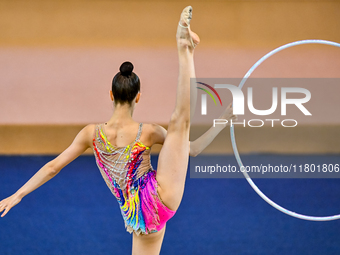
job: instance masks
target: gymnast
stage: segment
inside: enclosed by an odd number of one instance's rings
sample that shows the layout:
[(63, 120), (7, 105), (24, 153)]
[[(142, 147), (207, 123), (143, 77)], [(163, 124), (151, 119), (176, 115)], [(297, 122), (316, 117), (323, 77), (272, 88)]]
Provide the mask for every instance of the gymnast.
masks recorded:
[[(0, 212), (4, 211), (1, 217), (5, 216), (11, 208), (20, 202), (22, 198), (58, 174), (60, 170), (83, 153), (88, 147), (93, 149), (97, 165), (107, 185), (118, 201), (127, 231), (133, 234), (132, 254), (159, 254), (164, 236), (166, 223), (175, 213), (181, 202), (184, 190), (189, 154), (194, 156), (200, 153), (216, 136), (223, 129), (222, 125), (210, 129), (194, 142), (189, 142), (190, 119), (194, 116), (190, 108), (195, 109), (197, 86), (190, 86), (190, 78), (195, 78), (195, 73), (193, 56), (194, 48), (199, 42), (199, 38), (189, 27), (193, 9), (189, 6), (182, 11), (176, 34), (179, 63), (179, 72), (175, 108), (171, 116), (167, 131), (157, 124), (136, 123), (132, 117), (134, 109), (141, 97), (139, 77), (133, 72), (133, 64), (125, 61), (120, 67), (120, 71), (114, 76), (110, 93), (110, 97), (114, 104), (114, 111), (111, 118), (104, 124), (89, 124), (79, 132), (70, 146), (56, 158), (45, 165), (26, 183), (14, 194), (0, 202)], [(150, 161), (150, 149), (155, 144), (163, 144), (159, 157), (157, 171), (152, 168)], [(235, 119), (230, 104), (219, 117), (225, 119)]]

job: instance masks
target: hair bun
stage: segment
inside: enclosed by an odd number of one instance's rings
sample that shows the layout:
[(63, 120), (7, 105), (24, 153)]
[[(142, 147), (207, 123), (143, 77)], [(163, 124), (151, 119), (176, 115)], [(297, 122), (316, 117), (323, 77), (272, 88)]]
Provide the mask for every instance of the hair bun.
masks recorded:
[(130, 62), (124, 62), (120, 67), (120, 71), (123, 76), (127, 76), (126, 77), (131, 75), (134, 67), (132, 63)]

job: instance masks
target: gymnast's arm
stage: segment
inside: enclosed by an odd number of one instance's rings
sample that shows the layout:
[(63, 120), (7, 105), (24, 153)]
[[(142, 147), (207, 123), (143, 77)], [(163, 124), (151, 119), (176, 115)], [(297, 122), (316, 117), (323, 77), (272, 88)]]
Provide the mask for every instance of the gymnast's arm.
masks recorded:
[[(212, 127), (202, 135), (194, 141), (190, 142), (189, 140), (189, 155), (194, 157), (200, 154), (214, 139), (227, 125), (228, 124), (219, 124), (218, 126)], [(166, 129), (160, 126), (156, 125), (154, 125), (155, 129), (154, 136), (153, 134), (154, 140), (153, 144), (154, 143), (161, 144), (163, 144), (167, 133)], [(230, 104), (220, 116), (219, 118), (228, 120), (228, 121), (237, 119), (237, 116), (232, 114), (233, 110), (232, 108), (232, 104)]]
[[(211, 126), (209, 130), (208, 130), (202, 135), (194, 141), (190, 142), (190, 156), (196, 157), (198, 155), (212, 142), (215, 138), (227, 125), (228, 124), (220, 124), (216, 126)], [(219, 119), (224, 119), (228, 120), (228, 122), (231, 120), (236, 120), (237, 116), (233, 114), (232, 104), (229, 104), (229, 105), (225, 110), (219, 117)]]
[(4, 211), (1, 217), (5, 216), (11, 208), (20, 202), (22, 198), (42, 185), (51, 179), (59, 173), (61, 169), (71, 162), (83, 153), (87, 148), (91, 147), (94, 129), (94, 125), (88, 125), (80, 131), (70, 146), (56, 158), (46, 164), (30, 179), (16, 192), (11, 196), (0, 201), (0, 212)]

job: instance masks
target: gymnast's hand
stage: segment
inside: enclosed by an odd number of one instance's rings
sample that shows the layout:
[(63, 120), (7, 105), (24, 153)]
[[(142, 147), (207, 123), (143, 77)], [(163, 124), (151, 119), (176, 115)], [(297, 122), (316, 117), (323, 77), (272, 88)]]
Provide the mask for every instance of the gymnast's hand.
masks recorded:
[(21, 201), (21, 197), (15, 193), (11, 196), (6, 198), (1, 201), (0, 202), (0, 214), (4, 209), (4, 211), (1, 216), (2, 217), (3, 217), (7, 214), (10, 209), (16, 205)]
[(232, 103), (230, 103), (223, 113), (221, 115), (219, 118), (221, 119), (225, 119), (229, 121), (228, 122), (231, 120), (235, 121), (236, 119), (237, 121), (237, 115), (233, 115), (233, 112)]

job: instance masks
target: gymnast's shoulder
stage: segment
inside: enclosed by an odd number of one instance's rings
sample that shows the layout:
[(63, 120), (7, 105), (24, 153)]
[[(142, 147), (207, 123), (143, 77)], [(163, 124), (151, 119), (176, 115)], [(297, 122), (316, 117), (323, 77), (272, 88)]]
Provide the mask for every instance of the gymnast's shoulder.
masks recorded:
[(143, 139), (143, 138), (148, 140), (149, 144), (163, 144), (167, 133), (166, 129), (160, 125), (153, 123), (144, 123), (143, 126), (141, 139)]

